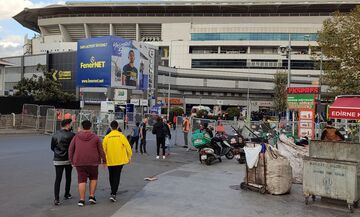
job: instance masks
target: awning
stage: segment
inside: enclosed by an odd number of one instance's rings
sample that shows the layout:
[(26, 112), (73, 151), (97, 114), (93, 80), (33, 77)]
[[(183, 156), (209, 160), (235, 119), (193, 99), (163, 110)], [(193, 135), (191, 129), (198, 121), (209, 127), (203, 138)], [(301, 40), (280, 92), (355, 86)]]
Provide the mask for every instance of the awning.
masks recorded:
[(340, 96), (335, 99), (335, 101), (329, 108), (328, 115), (329, 113), (329, 118), (336, 119), (337, 119), (360, 120), (360, 96)]

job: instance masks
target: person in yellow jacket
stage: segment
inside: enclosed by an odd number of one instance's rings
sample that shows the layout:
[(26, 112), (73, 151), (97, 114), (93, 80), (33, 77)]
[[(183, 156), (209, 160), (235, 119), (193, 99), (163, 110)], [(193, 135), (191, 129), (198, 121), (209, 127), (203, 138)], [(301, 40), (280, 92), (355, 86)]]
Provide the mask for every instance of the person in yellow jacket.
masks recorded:
[(107, 135), (106, 135), (103, 141), (103, 149), (105, 153), (107, 161), (107, 165), (109, 173), (109, 178), (111, 189), (110, 201), (116, 202), (116, 196), (120, 182), (120, 178), (122, 169), (125, 164), (130, 164), (132, 155), (132, 150), (128, 141), (126, 137), (122, 133), (118, 131), (118, 121), (112, 121), (110, 125), (112, 131)]

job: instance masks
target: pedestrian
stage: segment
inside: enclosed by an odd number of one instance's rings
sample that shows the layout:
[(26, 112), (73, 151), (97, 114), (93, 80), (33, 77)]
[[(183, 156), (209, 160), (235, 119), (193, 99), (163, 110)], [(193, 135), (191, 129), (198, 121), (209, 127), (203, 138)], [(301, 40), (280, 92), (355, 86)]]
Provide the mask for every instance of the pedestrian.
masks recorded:
[(175, 114), (173, 117), (173, 123), (172, 121), (173, 127), (174, 132), (176, 129), (177, 120), (177, 116)]
[(90, 181), (89, 186), (90, 191), (89, 194), (89, 204), (96, 204), (95, 191), (96, 191), (98, 175), (98, 165), (102, 163), (102, 164), (106, 164), (106, 160), (102, 145), (99, 137), (95, 133), (91, 132), (91, 128), (92, 124), (89, 120), (86, 120), (81, 123), (83, 129), (79, 133), (75, 135), (70, 145), (69, 152), (69, 158), (72, 164), (76, 168), (78, 175), (78, 185), (80, 197), (78, 204), (81, 207), (85, 205), (85, 201), (86, 185), (88, 177)]
[(190, 123), (189, 118), (185, 115), (184, 114), (184, 118), (182, 126), (183, 130), (184, 137), (184, 141), (185, 143), (184, 148), (187, 148), (188, 152), (190, 149), (188, 143), (188, 134), (190, 130)]
[(126, 114), (124, 118), (124, 133), (126, 131), (128, 122), (128, 115)]
[(118, 121), (112, 121), (110, 125), (112, 130), (103, 140), (103, 149), (106, 156), (107, 161), (107, 165), (109, 173), (109, 180), (111, 188), (110, 198), (109, 198), (111, 202), (116, 202), (116, 197), (118, 189), (120, 182), (121, 173), (124, 165), (131, 162), (132, 152), (130, 145), (126, 137), (122, 133), (118, 131)]
[(146, 128), (148, 121), (148, 119), (146, 118), (144, 118), (142, 123), (140, 125), (140, 153), (142, 154), (144, 154), (142, 153), (147, 154), (146, 147)]
[[(165, 138), (165, 146), (168, 152), (167, 155), (170, 155), (170, 151), (171, 139), (168, 134)], [(166, 124), (167, 124), (167, 127), (170, 134), (172, 133), (170, 132), (171, 126), (171, 121), (168, 120)]]
[(130, 141), (130, 142), (131, 147), (132, 149), (135, 143), (135, 149), (136, 153), (138, 153), (138, 149), (139, 135), (139, 130), (140, 132), (139, 125), (141, 125), (137, 122), (135, 127), (132, 130)]
[(341, 141), (345, 140), (344, 136), (333, 126), (333, 123), (330, 119), (328, 122), (327, 120), (327, 125), (322, 133), (321, 138), (321, 140), (326, 141)]
[(165, 158), (165, 139), (168, 135), (171, 140), (171, 136), (170, 131), (167, 125), (167, 124), (164, 123), (162, 118), (160, 117), (157, 118), (157, 123), (153, 126), (153, 130), (152, 133), (156, 135), (157, 150), (157, 154), (156, 159), (159, 159), (160, 157), (160, 146), (162, 149), (162, 154), (164, 160)]
[(71, 122), (73, 121), (70, 119), (66, 119), (61, 122), (61, 129), (54, 134), (51, 141), (51, 149), (54, 153), (53, 161), (55, 168), (56, 176), (54, 186), (54, 194), (55, 198), (54, 201), (54, 205), (60, 205), (59, 195), (60, 191), (60, 188), (63, 172), (65, 169), (65, 175), (66, 179), (64, 199), (66, 200), (72, 198), (72, 195), (70, 193), (71, 180), (72, 168), (71, 163), (69, 160), (68, 152), (70, 144), (72, 140), (75, 135), (72, 131)]

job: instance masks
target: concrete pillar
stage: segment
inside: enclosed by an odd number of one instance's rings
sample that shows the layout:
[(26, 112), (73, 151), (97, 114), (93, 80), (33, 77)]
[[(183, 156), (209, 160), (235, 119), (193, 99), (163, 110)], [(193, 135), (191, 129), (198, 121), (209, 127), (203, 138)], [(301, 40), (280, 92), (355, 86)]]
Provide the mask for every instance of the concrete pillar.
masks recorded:
[(59, 27), (63, 40), (63, 42), (72, 42), (72, 39), (64, 25), (60, 24), (59, 23)]
[(140, 41), (141, 40), (140, 29), (138, 22), (136, 25), (136, 41)]
[(85, 23), (84, 22), (84, 27), (85, 37), (87, 38), (91, 38), (91, 33), (89, 28), (87, 24)]
[(250, 46), (248, 46), (247, 49), (247, 53), (250, 54), (251, 50)]
[(109, 25), (111, 26), (109, 26), (110, 32), (110, 36), (114, 36), (115, 35), (115, 31), (114, 26), (111, 22)]
[(221, 46), (218, 46), (218, 54), (222, 53), (221, 52)]

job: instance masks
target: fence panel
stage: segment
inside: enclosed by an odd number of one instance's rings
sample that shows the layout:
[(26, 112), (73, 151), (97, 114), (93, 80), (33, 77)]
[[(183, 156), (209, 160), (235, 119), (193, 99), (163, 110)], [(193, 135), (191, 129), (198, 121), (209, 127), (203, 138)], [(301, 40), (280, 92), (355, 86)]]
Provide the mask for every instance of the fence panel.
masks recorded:
[(39, 116), (39, 106), (34, 104), (24, 104), (23, 107), (22, 114), (22, 118), (21, 127), (24, 128), (29, 128), (38, 129), (39, 123), (38, 114)]

